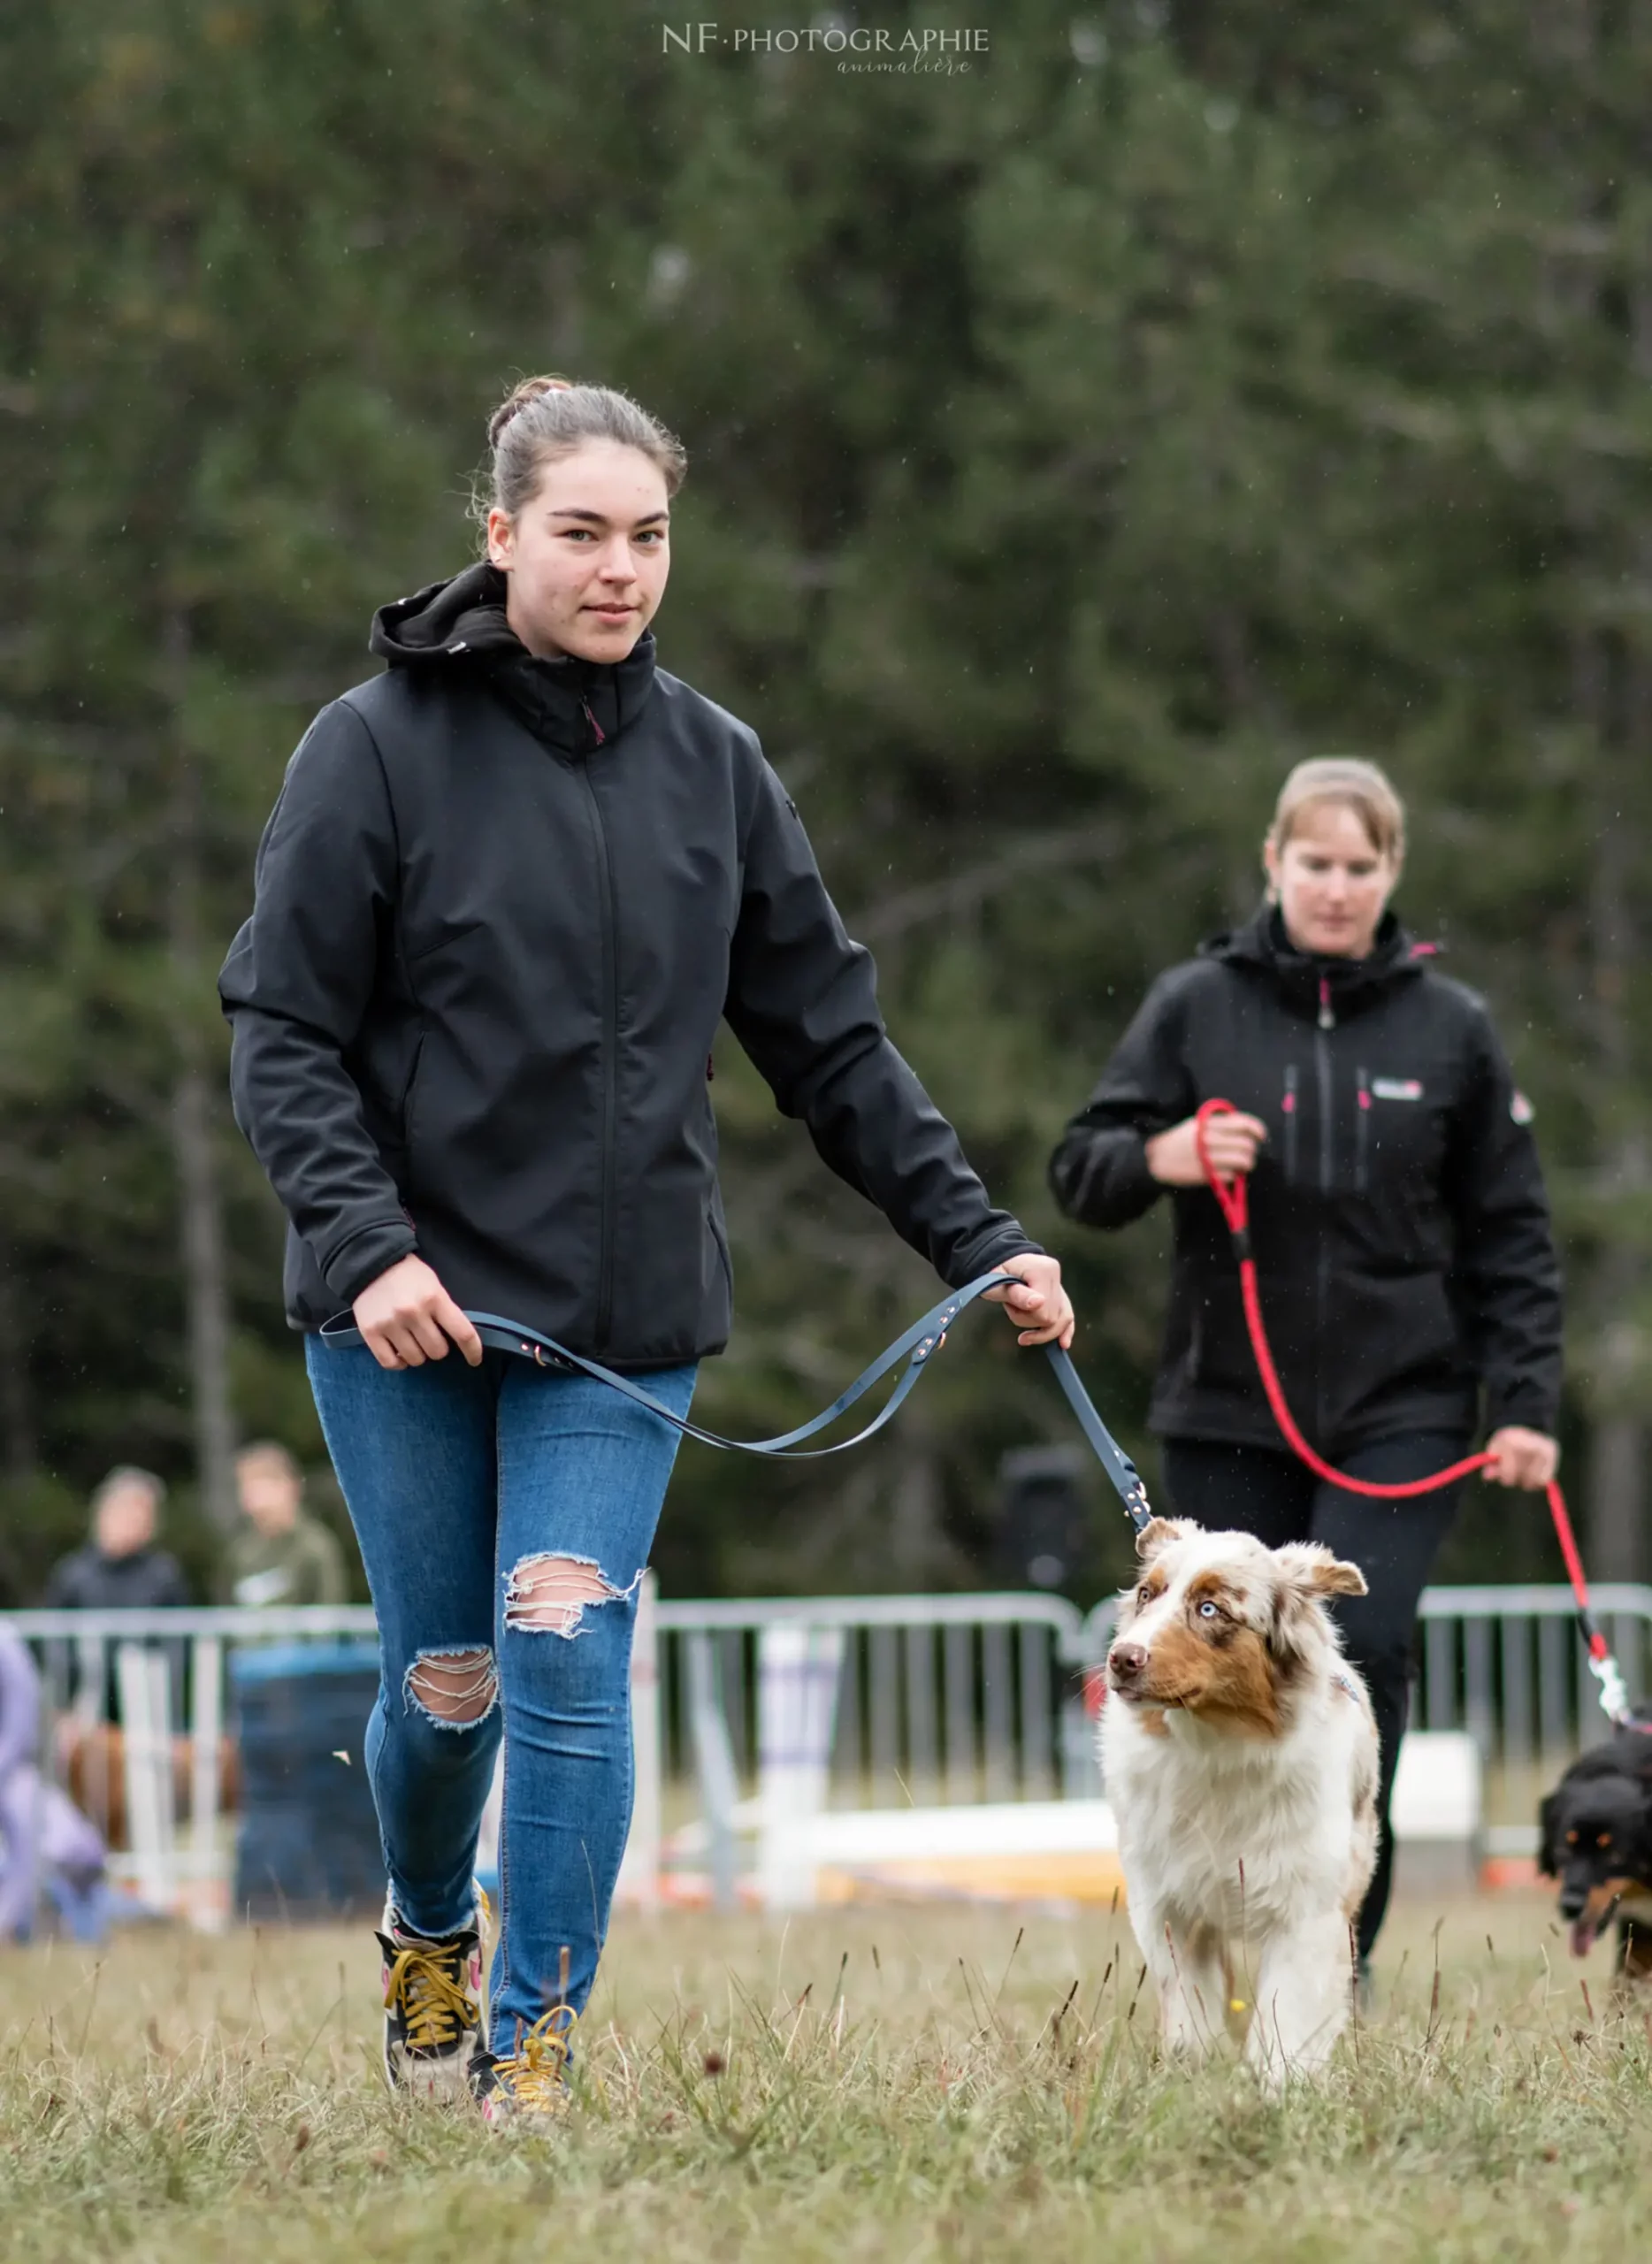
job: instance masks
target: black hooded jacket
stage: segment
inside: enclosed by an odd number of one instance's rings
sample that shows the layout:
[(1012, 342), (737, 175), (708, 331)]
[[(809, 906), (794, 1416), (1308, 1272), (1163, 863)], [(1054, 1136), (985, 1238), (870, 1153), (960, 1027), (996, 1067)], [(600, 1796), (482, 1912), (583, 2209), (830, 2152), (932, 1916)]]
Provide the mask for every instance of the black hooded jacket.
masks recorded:
[[(1309, 1441), (1331, 1459), (1373, 1439), (1419, 1430), (1472, 1432), (1483, 1390), (1485, 1421), (1554, 1432), (1562, 1361), (1559, 1276), (1528, 1108), (1518, 1094), (1483, 1000), (1434, 968), (1430, 947), (1414, 945), (1390, 914), (1365, 960), (1311, 960), (1290, 948), (1277, 913), (1266, 911), (1159, 978), (1052, 1160), (1051, 1182), (1066, 1215), (1111, 1230), (1140, 1217), (1165, 1190), (1147, 1170), (1143, 1143), (1218, 1096), (1262, 1120), (1270, 1133), (1250, 1181), (1251, 1235), (1265, 1319), (1289, 1405)], [(1161, 1436), (1281, 1445), (1249, 1346), (1232, 1244), (1212, 1194), (1203, 1188), (1174, 1189), (1174, 1255), (1169, 1314), (1150, 1419)]]
[(730, 1273), (718, 1185), (708, 1057), (723, 1015), (789, 1114), (804, 1119), (822, 1155), (955, 1286), (1035, 1243), (989, 1201), (951, 1130), (883, 1030), (869, 955), (845, 934), (793, 807), (746, 726), (657, 667), (649, 634), (617, 665), (532, 657), (507, 626), (504, 577), (483, 564), (380, 611), (371, 640), (389, 668), (322, 710), (297, 750), (258, 853), (255, 907), (221, 971), (235, 1113), (288, 1214), (286, 1302), (294, 1326), (314, 1328), (416, 1248), (461, 1304), (518, 1319), (623, 1368), (674, 1365), (722, 1348), (730, 1328)]
[(175, 1556), (159, 1547), (147, 1546), (115, 1557), (105, 1554), (93, 1541), (60, 1560), (52, 1567), (43, 1600), (47, 1608), (95, 1611), (187, 1607), (190, 1601), (187, 1586)]

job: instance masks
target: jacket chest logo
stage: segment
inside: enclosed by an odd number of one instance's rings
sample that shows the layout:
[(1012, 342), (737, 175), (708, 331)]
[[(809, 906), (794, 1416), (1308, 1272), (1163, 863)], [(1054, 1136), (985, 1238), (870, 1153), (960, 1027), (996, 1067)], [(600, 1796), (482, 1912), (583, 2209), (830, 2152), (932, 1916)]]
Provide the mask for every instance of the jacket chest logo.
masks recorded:
[(1425, 1087), (1420, 1080), (1379, 1077), (1372, 1079), (1370, 1090), (1373, 1099), (1414, 1103), (1422, 1099)]

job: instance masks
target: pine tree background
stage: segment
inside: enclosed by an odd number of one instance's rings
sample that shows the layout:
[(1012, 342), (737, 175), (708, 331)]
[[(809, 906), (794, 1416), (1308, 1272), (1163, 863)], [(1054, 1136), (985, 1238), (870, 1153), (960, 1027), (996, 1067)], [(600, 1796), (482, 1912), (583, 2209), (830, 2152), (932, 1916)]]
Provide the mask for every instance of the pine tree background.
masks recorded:
[[(315, 708), (366, 674), (371, 611), (470, 555), (466, 500), (489, 409), (514, 376), (546, 367), (626, 386), (682, 433), (692, 455), (659, 635), (664, 663), (753, 723), (799, 804), (850, 927), (877, 950), (888, 1020), (990, 1183), (1069, 1264), (1090, 1383), (1151, 1472), (1141, 1425), (1165, 1289), (1160, 1222), (1107, 1240), (1062, 1228), (1044, 1192), (1044, 1160), (1153, 972), (1255, 902), (1259, 837), (1283, 770), (1305, 753), (1358, 751), (1389, 764), (1413, 815), (1401, 910), (1492, 1003), (1536, 1116), (1567, 1257), (1567, 1470), (1601, 1576), (1652, 1574), (1643, 1470), (1652, 1357), (1648, 924), (1652, 725), (1652, 22), (1609, 0), (1378, 0), (1357, 11), (1298, 0), (995, 0), (987, 52), (950, 76), (845, 73), (828, 55), (735, 49), (732, 33), (842, 23), (957, 30), (968, 7), (726, 10), (718, 48), (685, 54), (657, 6), (574, 11), (506, 0), (55, 0), (0, 30), (0, 1602), (31, 1602), (104, 1467), (135, 1458), (173, 1482), (171, 1536), (210, 1587), (234, 1439), (274, 1434), (320, 1471), (320, 1439), (279, 1297), (279, 1218), (227, 1116), (215, 969), (249, 899), (251, 853), (290, 751)], [(685, 1451), (657, 1554), (667, 1592), (953, 1586), (989, 1580), (998, 1457), (1068, 1430), (1050, 1380), (994, 1318), (967, 1325), (891, 1434), (846, 1462), (774, 1472)], [(924, 1266), (822, 1167), (728, 1041), (715, 1082), (738, 1282), (736, 1343), (705, 1375), (699, 1411), (720, 1427), (772, 1429), (819, 1404), (935, 1292)], [(1462, 1520), (1449, 1571), (1553, 1578), (1541, 1507), (1480, 1496)], [(1091, 1590), (1117, 1570), (1122, 1521), (1098, 1491)]]

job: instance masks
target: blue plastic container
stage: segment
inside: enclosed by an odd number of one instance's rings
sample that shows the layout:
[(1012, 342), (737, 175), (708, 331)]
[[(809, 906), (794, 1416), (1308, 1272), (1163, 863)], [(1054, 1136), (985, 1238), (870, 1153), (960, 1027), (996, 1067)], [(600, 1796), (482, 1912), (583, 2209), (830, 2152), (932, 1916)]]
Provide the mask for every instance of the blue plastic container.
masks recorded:
[(379, 1688), (379, 1650), (373, 1642), (351, 1641), (318, 1644), (270, 1643), (233, 1652), (229, 1671), (243, 1784), (233, 1908), (249, 1919), (314, 1920), (379, 1914), (386, 1880), (379, 1833), (363, 1757), (363, 1733)]

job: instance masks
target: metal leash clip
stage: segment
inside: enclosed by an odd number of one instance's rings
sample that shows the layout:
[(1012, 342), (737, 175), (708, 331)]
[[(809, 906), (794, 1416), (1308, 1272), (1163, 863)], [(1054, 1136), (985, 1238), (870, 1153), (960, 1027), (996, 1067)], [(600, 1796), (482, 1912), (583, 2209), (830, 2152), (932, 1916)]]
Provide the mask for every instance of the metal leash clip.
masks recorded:
[(548, 1350), (546, 1346), (523, 1340), (517, 1348), (522, 1355), (532, 1358), (535, 1365), (544, 1370), (570, 1373), (578, 1373), (570, 1360)]
[(1618, 1725), (1630, 1721), (1633, 1710), (1626, 1682), (1615, 1656), (1608, 1650), (1603, 1656), (1588, 1657), (1589, 1671), (1600, 1686), (1600, 1706), (1609, 1719)]

